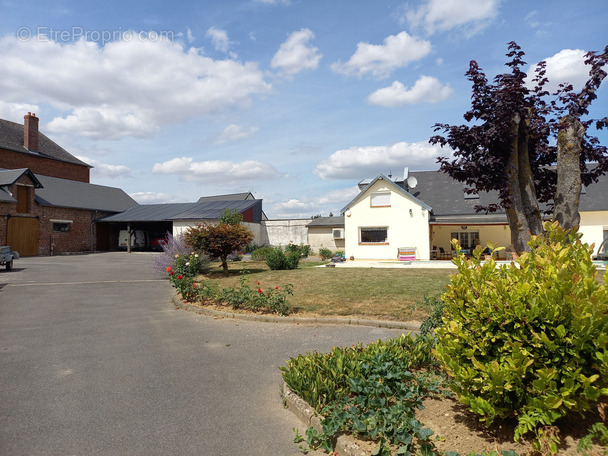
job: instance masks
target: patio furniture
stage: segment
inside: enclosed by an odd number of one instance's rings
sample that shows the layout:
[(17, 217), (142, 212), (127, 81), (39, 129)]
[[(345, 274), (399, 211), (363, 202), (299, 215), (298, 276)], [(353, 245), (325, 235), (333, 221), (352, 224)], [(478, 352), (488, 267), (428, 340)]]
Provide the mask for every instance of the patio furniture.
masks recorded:
[(439, 247), (440, 256), (439, 259), (452, 259), (452, 252), (446, 252), (444, 248), (443, 247)]

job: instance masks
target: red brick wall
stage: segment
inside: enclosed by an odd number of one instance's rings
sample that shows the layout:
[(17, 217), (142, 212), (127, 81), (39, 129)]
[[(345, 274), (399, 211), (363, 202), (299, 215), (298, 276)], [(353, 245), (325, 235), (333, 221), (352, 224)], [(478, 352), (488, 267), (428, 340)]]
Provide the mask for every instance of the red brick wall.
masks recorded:
[[(70, 252), (86, 252), (96, 249), (95, 227), (91, 230), (91, 225), (94, 220), (110, 213), (77, 209), (51, 207), (38, 205), (34, 201), (35, 196), (34, 189), (30, 187), (29, 198), (30, 213), (21, 215), (16, 212), (17, 204), (13, 203), (0, 202), (0, 245), (5, 245), (7, 237), (8, 216), (23, 216), (38, 217), (40, 226), (39, 245), (39, 255), (53, 255)], [(59, 232), (53, 231), (53, 224), (52, 220), (71, 220), (69, 232)], [(24, 176), (18, 183), (31, 183), (28, 176)], [(12, 194), (16, 195), (17, 183), (9, 187)]]
[(27, 154), (3, 149), (0, 149), (0, 168), (13, 169), (29, 168), (34, 174), (38, 174), (71, 180), (90, 183), (90, 169), (86, 166), (79, 165)]

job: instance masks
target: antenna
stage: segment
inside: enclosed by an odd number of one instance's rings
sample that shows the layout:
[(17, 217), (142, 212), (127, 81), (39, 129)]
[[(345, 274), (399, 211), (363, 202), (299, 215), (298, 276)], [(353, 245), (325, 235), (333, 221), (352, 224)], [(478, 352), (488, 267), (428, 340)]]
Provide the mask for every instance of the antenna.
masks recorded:
[(406, 167), (404, 169), (404, 180), (407, 180), (408, 178), (409, 173), (409, 169), (410, 168)]
[(416, 187), (418, 182), (417, 181), (416, 177), (412, 176), (411, 176), (407, 178), (407, 184), (410, 189), (412, 189)]

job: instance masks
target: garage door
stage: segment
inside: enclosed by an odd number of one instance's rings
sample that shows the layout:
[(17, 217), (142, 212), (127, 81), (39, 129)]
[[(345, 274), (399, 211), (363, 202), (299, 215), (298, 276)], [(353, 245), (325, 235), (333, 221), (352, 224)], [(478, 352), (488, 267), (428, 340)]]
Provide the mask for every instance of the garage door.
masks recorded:
[(22, 256), (37, 256), (39, 253), (39, 221), (37, 218), (15, 217), (8, 218), (7, 245), (11, 246), (12, 250), (17, 251)]

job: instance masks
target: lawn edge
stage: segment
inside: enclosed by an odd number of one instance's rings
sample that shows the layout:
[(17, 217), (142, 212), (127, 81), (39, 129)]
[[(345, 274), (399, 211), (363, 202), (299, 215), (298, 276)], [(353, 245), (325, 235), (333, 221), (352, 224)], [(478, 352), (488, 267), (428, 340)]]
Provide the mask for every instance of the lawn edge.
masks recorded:
[(204, 315), (223, 318), (228, 318), (262, 322), (310, 324), (347, 325), (352, 325), (378, 327), (393, 329), (400, 329), (412, 331), (419, 331), (421, 323), (410, 321), (403, 322), (384, 320), (375, 320), (352, 318), (326, 317), (310, 317), (282, 316), (263, 314), (245, 314), (221, 311), (193, 305), (183, 302), (175, 292), (172, 298), (173, 304), (178, 308)]

